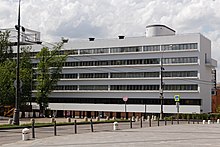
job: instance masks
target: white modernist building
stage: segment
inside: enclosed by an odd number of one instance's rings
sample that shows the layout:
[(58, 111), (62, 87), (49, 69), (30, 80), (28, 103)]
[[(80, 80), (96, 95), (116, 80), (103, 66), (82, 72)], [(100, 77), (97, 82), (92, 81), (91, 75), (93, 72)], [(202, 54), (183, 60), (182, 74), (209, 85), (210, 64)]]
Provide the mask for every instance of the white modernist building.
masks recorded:
[[(161, 113), (161, 93), (163, 93), (163, 113), (177, 113), (176, 104), (174, 98), (175, 95), (180, 95), (180, 113), (196, 113), (211, 112), (211, 90), (213, 86), (212, 79), (212, 70), (216, 67), (217, 62), (211, 58), (211, 41), (199, 33), (191, 34), (175, 34), (175, 30), (163, 25), (152, 25), (146, 27), (146, 36), (138, 37), (131, 37), (119, 36), (119, 38), (109, 39), (101, 39), (89, 38), (89, 40), (70, 41), (64, 44), (62, 52), (67, 53), (68, 57), (63, 69), (62, 77), (57, 86), (50, 96), (50, 100), (49, 109), (54, 110), (65, 110), (77, 112), (87, 112), (83, 115), (91, 116), (92, 112), (101, 112), (106, 115), (116, 111), (119, 118), (123, 112), (148, 113)], [(127, 97), (126, 107), (122, 97)]]

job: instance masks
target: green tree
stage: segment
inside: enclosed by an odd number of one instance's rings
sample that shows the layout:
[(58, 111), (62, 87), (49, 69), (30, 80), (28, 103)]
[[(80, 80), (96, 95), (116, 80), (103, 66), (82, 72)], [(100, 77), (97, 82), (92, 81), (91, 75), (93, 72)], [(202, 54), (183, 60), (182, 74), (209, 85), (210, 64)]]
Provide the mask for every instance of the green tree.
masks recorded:
[(39, 61), (37, 68), (37, 81), (36, 90), (37, 88), (36, 100), (40, 107), (40, 113), (43, 114), (45, 109), (48, 105), (49, 101), (49, 95), (54, 89), (57, 84), (58, 81), (61, 73), (62, 71), (63, 64), (65, 61), (67, 56), (65, 55), (60, 55), (60, 51), (63, 44), (64, 43), (59, 43), (55, 46), (54, 46), (52, 50), (50, 51), (48, 47), (43, 47), (39, 53), (37, 54), (37, 58)]
[(15, 101), (15, 90), (14, 86), (15, 76), (15, 72), (16, 62), (15, 62), (12, 60), (7, 60), (0, 64), (0, 104), (3, 105), (13, 105)]
[[(4, 32), (0, 32), (0, 105), (14, 105), (15, 101), (15, 89), (14, 85), (16, 77), (16, 59), (12, 59), (13, 55), (12, 45), (10, 41), (9, 40), (10, 32), (6, 31)], [(30, 100), (32, 92), (31, 90), (32, 78), (32, 66), (30, 56), (30, 52), (31, 48), (29, 47), (24, 47), (26, 48), (21, 48), (22, 52), (19, 54), (21, 55), (20, 62), (20, 79), (22, 82), (21, 92), (21, 96), (19, 100), (20, 104), (24, 104), (28, 101)]]
[(5, 32), (0, 31), (0, 63), (2, 63), (8, 59), (11, 59), (13, 56), (13, 50), (10, 44), (9, 40), (9, 36), (10, 32), (8, 31), (3, 31)]
[(0, 105), (10, 105), (14, 104), (15, 92), (13, 84), (15, 79), (15, 68), (16, 64), (12, 59), (12, 53), (13, 51), (11, 45), (10, 47), (9, 36), (10, 32), (8, 31), (0, 31)]
[(30, 103), (28, 104), (27, 102), (31, 102), (32, 100), (32, 92), (33, 74), (34, 74), (32, 65), (30, 53), (31, 51), (31, 47), (24, 47), (26, 48), (21, 48), (20, 69), (20, 79), (22, 82), (20, 97), (20, 109), (22, 112), (22, 117), (26, 115), (25, 114), (24, 112), (27, 110), (30, 110), (31, 107), (29, 107), (30, 105)]

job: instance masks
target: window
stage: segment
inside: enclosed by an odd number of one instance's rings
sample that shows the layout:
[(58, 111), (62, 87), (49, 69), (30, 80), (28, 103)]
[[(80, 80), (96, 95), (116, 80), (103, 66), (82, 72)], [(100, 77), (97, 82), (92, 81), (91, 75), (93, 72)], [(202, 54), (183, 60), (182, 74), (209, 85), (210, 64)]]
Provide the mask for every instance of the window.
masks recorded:
[(108, 78), (108, 73), (80, 73), (79, 76), (81, 78)]
[(127, 52), (140, 52), (142, 47), (141, 46), (137, 46), (135, 47), (122, 47), (110, 48), (110, 52), (113, 53)]
[(79, 78), (93, 78), (93, 73), (80, 73), (79, 76)]
[(71, 55), (77, 55), (78, 54), (78, 50), (74, 49), (70, 50), (64, 50), (64, 54)]
[(187, 63), (197, 63), (198, 61), (198, 57), (180, 57), (178, 58), (164, 58), (163, 61), (164, 64), (172, 64)]
[(185, 84), (183, 85), (164, 85), (164, 90), (184, 90), (182, 91), (187, 90), (198, 90), (198, 85), (196, 84)]
[(149, 46), (145, 46), (143, 47), (143, 51), (160, 51), (160, 45), (153, 45)]
[[(154, 58), (152, 59), (141, 59), (125, 60), (106, 60), (102, 61), (104, 60), (98, 61), (88, 61), (72, 62), (65, 62), (64, 65), (66, 67), (83, 66), (100, 66), (117, 65), (129, 65), (146, 64), (158, 64), (160, 63), (160, 59), (158, 58)], [(164, 61), (166, 60), (168, 59), (164, 59)]]
[(123, 72), (119, 73), (110, 73), (110, 77), (113, 78), (137, 78), (152, 77), (159, 77), (159, 72)]
[(126, 90), (134, 91), (137, 90), (159, 90), (159, 85), (110, 85), (110, 90), (123, 90), (121, 91)]
[(77, 85), (58, 85), (54, 87), (54, 90), (77, 90)]
[(81, 49), (80, 52), (80, 54), (93, 54), (93, 50), (91, 49)]
[(196, 71), (164, 71), (163, 74), (164, 77), (197, 77), (198, 72)]
[(162, 51), (167, 50), (184, 50), (193, 49), (197, 49), (197, 43), (189, 43), (185, 44), (172, 44), (162, 45), (161, 48)]
[(64, 78), (69, 79), (76, 79), (77, 78), (77, 74), (64, 74)]
[(94, 78), (108, 78), (108, 73), (94, 73)]
[(108, 85), (79, 85), (79, 90), (108, 90)]
[(93, 49), (93, 54), (99, 54), (108, 53), (109, 49), (107, 48), (96, 48), (98, 49)]
[(65, 85), (65, 90), (77, 90), (77, 85)]

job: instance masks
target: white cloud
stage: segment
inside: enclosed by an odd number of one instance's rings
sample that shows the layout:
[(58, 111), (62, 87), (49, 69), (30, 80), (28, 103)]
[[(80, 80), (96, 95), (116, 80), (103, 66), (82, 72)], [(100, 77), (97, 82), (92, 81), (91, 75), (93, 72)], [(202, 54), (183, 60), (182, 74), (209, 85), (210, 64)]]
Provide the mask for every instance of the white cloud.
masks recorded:
[[(42, 39), (46, 41), (57, 41), (63, 36), (69, 38), (87, 38), (93, 36), (99, 38), (108, 38), (117, 37), (118, 35), (135, 36), (144, 35), (146, 25), (158, 23), (167, 25), (174, 29), (179, 33), (189, 33), (200, 32), (209, 38), (212, 42), (213, 51), (212, 52), (214, 58), (220, 61), (220, 56), (219, 51), (220, 45), (220, 15), (219, 10), (220, 4), (220, 0), (139, 0), (65, 0), (21, 0), (21, 22), (23, 26), (40, 31)], [(0, 0), (0, 27), (5, 28), (14, 27), (17, 21), (18, 0)], [(218, 77), (220, 78), (220, 73)]]

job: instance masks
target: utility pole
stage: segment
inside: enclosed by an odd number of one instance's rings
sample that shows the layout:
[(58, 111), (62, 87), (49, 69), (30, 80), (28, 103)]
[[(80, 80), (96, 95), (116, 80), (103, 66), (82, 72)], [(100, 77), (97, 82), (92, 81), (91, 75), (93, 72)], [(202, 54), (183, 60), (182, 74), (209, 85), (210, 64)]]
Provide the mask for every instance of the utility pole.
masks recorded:
[(15, 104), (15, 108), (13, 118), (13, 124), (15, 125), (19, 125), (19, 107), (20, 91), (20, 80), (19, 75), (20, 75), (19, 71), (20, 69), (19, 65), (20, 57), (20, 0), (19, 1), (18, 16), (18, 27), (17, 25), (18, 30), (17, 43), (17, 60), (16, 75), (16, 93)]

